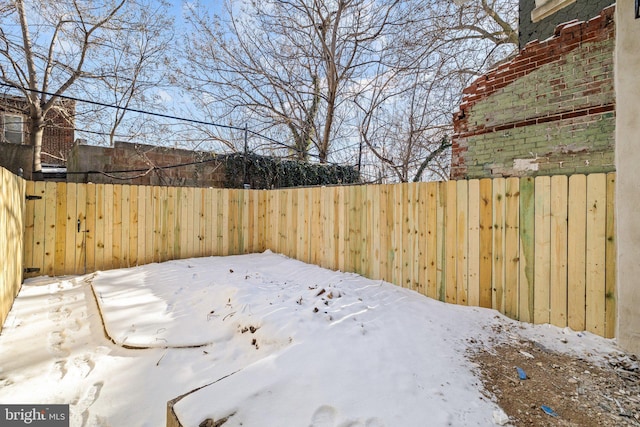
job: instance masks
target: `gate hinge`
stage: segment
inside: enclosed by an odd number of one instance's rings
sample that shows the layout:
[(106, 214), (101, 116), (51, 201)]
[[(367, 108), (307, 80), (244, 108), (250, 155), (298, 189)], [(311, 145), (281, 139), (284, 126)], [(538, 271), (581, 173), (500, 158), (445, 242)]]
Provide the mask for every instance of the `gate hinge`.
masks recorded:
[(32, 195), (26, 195), (26, 200), (38, 200), (42, 199), (42, 196)]

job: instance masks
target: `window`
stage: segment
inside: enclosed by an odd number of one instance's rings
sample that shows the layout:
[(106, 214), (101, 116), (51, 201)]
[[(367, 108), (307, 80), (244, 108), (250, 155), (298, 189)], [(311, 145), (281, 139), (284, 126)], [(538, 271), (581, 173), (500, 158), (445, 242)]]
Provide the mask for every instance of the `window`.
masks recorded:
[(547, 17), (553, 14), (559, 10), (571, 4), (576, 2), (576, 0), (535, 0), (535, 7), (531, 13), (531, 17), (533, 22), (538, 22)]
[(24, 132), (23, 131), (23, 116), (15, 114), (1, 113), (2, 123), (2, 142), (6, 142), (16, 144), (22, 144)]

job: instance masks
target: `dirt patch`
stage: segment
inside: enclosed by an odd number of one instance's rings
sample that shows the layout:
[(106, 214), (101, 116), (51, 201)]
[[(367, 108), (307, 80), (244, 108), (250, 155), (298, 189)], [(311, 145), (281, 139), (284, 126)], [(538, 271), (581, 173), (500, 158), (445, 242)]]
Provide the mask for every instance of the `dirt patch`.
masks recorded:
[[(524, 339), (515, 339), (509, 342), (498, 344), (485, 351), (477, 351), (470, 355), (471, 360), (478, 365), (478, 372), (487, 394), (494, 399), (509, 417), (509, 426), (640, 426), (640, 369), (636, 358), (628, 355), (608, 356), (600, 366), (581, 358), (555, 352), (548, 349), (536, 342)], [(543, 410), (543, 406), (553, 411), (552, 416)], [(519, 378), (524, 372), (526, 379)]]

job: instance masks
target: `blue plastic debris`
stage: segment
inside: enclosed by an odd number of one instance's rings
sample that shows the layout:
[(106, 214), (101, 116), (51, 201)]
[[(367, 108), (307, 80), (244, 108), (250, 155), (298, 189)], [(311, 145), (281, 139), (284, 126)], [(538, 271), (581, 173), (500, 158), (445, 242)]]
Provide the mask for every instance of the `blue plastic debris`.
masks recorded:
[(543, 405), (542, 407), (541, 405), (541, 409), (547, 414), (554, 417), (558, 417), (558, 414), (551, 408), (547, 406)]
[(525, 372), (522, 368), (518, 367), (516, 367), (518, 374), (520, 380), (526, 380), (527, 378), (527, 376)]

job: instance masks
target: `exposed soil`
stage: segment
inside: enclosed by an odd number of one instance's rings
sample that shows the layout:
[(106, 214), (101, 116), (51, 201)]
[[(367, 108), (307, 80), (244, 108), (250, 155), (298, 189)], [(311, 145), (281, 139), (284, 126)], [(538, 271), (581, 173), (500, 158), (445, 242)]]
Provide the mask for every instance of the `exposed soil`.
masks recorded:
[[(640, 427), (640, 365), (635, 357), (621, 354), (608, 356), (598, 365), (585, 359), (555, 352), (533, 341), (516, 338), (510, 341), (493, 345), (489, 350), (476, 352), (470, 355), (471, 360), (478, 364), (478, 372), (487, 394), (494, 399), (509, 417), (509, 421), (504, 425), (523, 426), (629, 426)], [(517, 367), (523, 370), (527, 378), (521, 381)], [(549, 415), (543, 410), (543, 405), (551, 409), (556, 415)]]

